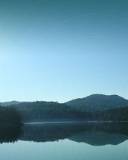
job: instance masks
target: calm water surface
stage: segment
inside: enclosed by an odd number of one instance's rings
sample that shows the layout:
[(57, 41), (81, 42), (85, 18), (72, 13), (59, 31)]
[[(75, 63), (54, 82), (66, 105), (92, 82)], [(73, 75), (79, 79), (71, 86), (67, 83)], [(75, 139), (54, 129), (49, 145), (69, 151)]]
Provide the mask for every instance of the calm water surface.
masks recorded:
[(5, 139), (3, 137), (3, 144), (1, 141), (0, 148), (0, 154), (1, 160), (58, 160), (115, 160), (128, 160), (128, 144), (126, 131), (124, 131), (125, 127), (117, 127), (121, 129), (115, 131), (112, 126), (109, 127), (104, 125), (96, 128), (96, 125), (90, 126), (69, 125), (62, 125), (57, 125), (27, 125), (23, 127), (22, 134), (18, 137), (16, 142), (10, 143), (4, 143)]

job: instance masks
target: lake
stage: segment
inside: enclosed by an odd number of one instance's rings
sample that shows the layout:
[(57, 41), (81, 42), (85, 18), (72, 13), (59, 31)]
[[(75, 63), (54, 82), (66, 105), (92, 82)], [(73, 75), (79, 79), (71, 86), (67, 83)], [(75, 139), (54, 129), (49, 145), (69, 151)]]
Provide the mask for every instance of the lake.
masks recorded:
[(108, 124), (104, 123), (100, 124), (75, 123), (73, 124), (69, 123), (43, 124), (36, 124), (28, 124), (24, 125), (20, 131), (14, 128), (11, 129), (10, 132), (7, 132), (7, 127), (4, 131), (3, 126), (0, 132), (0, 155), (2, 160), (28, 160), (26, 159), (35, 160), (43, 160), (41, 159), (48, 160), (94, 160), (92, 159), (99, 160), (114, 160), (112, 159), (121, 160), (128, 160), (128, 136), (127, 132), (128, 124), (120, 124), (116, 123)]

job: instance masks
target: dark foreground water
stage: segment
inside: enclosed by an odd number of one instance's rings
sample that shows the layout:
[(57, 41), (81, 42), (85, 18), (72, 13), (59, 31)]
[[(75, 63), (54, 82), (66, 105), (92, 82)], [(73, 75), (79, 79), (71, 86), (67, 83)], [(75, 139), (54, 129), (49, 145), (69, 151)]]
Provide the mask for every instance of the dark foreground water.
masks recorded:
[(53, 124), (47, 123), (45, 124), (27, 124), (18, 129), (17, 127), (1, 127), (0, 132), (0, 154), (1, 160), (59, 160), (115, 160), (113, 159), (120, 160), (128, 160), (128, 124), (110, 123), (99, 123), (101, 124), (96, 123), (92, 124), (86, 123), (59, 123)]

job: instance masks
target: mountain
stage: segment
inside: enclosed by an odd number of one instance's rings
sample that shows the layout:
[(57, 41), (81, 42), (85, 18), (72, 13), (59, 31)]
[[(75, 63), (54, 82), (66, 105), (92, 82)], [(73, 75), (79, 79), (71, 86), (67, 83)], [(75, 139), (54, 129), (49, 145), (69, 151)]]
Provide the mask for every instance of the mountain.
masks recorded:
[(15, 105), (21, 103), (17, 101), (7, 101), (9, 102), (4, 102), (0, 103), (0, 105), (4, 107), (5, 106), (10, 106)]
[(23, 122), (42, 121), (56, 121), (73, 120), (77, 120), (81, 119), (85, 117), (84, 113), (83, 113), (76, 111), (69, 107), (65, 104), (63, 104), (55, 102), (50, 102), (39, 101), (35, 102), (22, 102), (11, 104), (13, 105), (6, 103), (8, 104), (6, 107), (5, 102), (3, 106), (5, 108), (7, 107), (16, 109), (20, 114)]
[(33, 102), (19, 102), (15, 101), (2, 103), (0, 105), (4, 107), (7, 107), (16, 109), (20, 114), (23, 122), (50, 121), (101, 121), (127, 121), (128, 119), (128, 100), (116, 95), (110, 95), (110, 96), (98, 94), (94, 94), (85, 98), (78, 99), (70, 101), (66, 103), (48, 102), (41, 101)]
[(65, 104), (77, 110), (84, 112), (86, 111), (87, 112), (102, 111), (111, 109), (120, 108), (127, 106), (128, 106), (128, 100), (124, 99), (124, 98), (117, 95), (108, 95), (98, 94), (94, 94), (89, 96), (88, 97), (76, 99), (71, 101), (66, 102)]

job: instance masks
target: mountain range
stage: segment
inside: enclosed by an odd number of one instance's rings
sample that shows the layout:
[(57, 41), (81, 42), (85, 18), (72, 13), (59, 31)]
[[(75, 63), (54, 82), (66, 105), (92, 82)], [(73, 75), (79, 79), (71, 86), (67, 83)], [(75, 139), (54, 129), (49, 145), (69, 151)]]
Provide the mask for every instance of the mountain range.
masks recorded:
[[(84, 111), (90, 111), (88, 112), (93, 111), (91, 112), (96, 111), (100, 111), (112, 109), (119, 108), (126, 106), (128, 106), (128, 100), (124, 98), (117, 95), (112, 95), (96, 94), (92, 94), (92, 95), (82, 98), (75, 99), (64, 103), (62, 104), (68, 106), (72, 108), (81, 111), (79, 110)], [(19, 107), (17, 106), (22, 106), (24, 104), (28, 105), (36, 102), (21, 102), (15, 101), (11, 101), (9, 102), (4, 102), (0, 103), (1, 106), (14, 106), (12, 105)], [(37, 101), (43, 104), (44, 102), (46, 103), (50, 103), (52, 104), (57, 102), (53, 102)], [(62, 103), (57, 103), (60, 104)]]
[(14, 108), (18, 110), (22, 117), (23, 121), (46, 121), (51, 120), (49, 121), (68, 120), (115, 120), (124, 121), (128, 120), (128, 100), (124, 98), (117, 95), (108, 95), (98, 94), (94, 94), (87, 97), (73, 100), (64, 103), (50, 102), (39, 101), (35, 102), (21, 102), (15, 101), (0, 103), (1, 106), (4, 107)]

